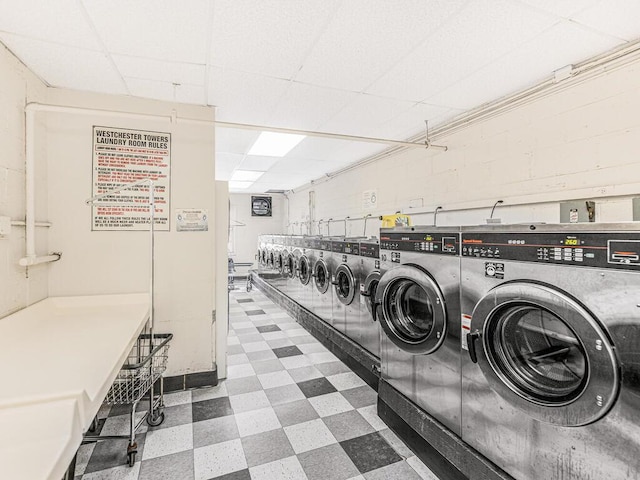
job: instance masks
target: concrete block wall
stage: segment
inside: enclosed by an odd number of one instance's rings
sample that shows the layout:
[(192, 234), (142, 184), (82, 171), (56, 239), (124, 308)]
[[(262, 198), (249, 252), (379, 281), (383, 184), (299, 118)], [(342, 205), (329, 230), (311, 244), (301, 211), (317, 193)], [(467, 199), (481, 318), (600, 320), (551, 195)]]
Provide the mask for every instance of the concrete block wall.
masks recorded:
[[(2, 148), (0, 155), (0, 216), (10, 217), (14, 221), (25, 221), (25, 119), (24, 108), (27, 102), (39, 101), (45, 97), (47, 87), (29, 70), (10, 53), (4, 46), (0, 44), (0, 110), (2, 117), (0, 124), (0, 144)], [(25, 255), (25, 227), (13, 225), (10, 234), (0, 239), (0, 318), (45, 298), (48, 296), (48, 265), (35, 266), (28, 269), (18, 266), (18, 260)], [(47, 228), (38, 228), (38, 241), (36, 246), (38, 254), (48, 253)], [(37, 221), (47, 221), (46, 203), (38, 202), (36, 211)], [(36, 186), (40, 190), (46, 192), (46, 170), (38, 175)], [(38, 143), (36, 147), (40, 155), (45, 155), (44, 143)], [(43, 127), (41, 121), (36, 127), (42, 133)]]
[[(447, 152), (412, 149), (354, 169), (331, 179), (296, 191), (290, 195), (290, 222), (299, 221), (308, 215), (308, 190), (316, 191), (316, 218), (390, 214), (399, 210), (414, 215), (415, 223), (431, 224), (434, 207), (443, 206), (438, 224), (484, 224), (494, 202), (501, 198), (505, 203), (497, 208), (495, 216), (506, 222), (559, 222), (559, 202), (576, 199), (595, 199), (597, 222), (632, 221), (632, 198), (640, 193), (640, 161), (637, 154), (640, 135), (640, 63), (634, 63), (585, 80), (491, 118), (474, 123), (434, 142), (448, 146)], [(369, 212), (364, 209), (362, 195), (365, 190), (377, 190), (377, 207)], [(362, 232), (362, 224), (353, 222), (348, 233), (353, 234)], [(374, 234), (380, 222), (368, 221), (367, 233)], [(331, 233), (343, 234), (343, 223), (332, 224)]]

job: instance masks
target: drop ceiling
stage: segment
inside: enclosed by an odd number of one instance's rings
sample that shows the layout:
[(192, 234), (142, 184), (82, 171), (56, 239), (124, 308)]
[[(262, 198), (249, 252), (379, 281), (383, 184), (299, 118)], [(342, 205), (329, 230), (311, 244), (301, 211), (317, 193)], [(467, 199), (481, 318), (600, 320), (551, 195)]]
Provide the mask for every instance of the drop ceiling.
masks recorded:
[[(217, 119), (221, 121), (404, 140), (424, 131), (425, 119), (433, 127), (477, 106), (532, 85), (550, 76), (553, 71), (621, 46), (640, 38), (640, 3), (636, 0), (193, 0), (49, 0), (0, 0), (0, 41), (50, 86), (135, 96), (217, 107)], [(292, 189), (385, 149), (384, 145), (323, 138), (307, 137), (283, 158), (252, 156), (247, 154), (260, 132), (225, 128), (217, 128), (216, 178), (228, 181), (237, 170), (265, 172), (255, 181), (236, 191), (251, 192)]]

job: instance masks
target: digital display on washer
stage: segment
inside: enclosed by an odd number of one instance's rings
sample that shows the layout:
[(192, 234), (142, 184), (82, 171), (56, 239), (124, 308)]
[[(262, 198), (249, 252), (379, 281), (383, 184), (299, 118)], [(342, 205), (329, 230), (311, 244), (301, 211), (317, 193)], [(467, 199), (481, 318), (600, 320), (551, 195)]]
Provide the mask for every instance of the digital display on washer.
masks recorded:
[(559, 264), (605, 268), (640, 270), (640, 232), (614, 233), (607, 232), (581, 233), (577, 235), (562, 233), (516, 233), (463, 233), (461, 251), (462, 257), (473, 257), (512, 260), (527, 262)]
[(340, 253), (354, 255), (359, 255), (359, 250), (360, 250), (358, 242), (340, 241), (331, 241), (331, 251), (335, 253)]
[(379, 258), (379, 248), (380, 250), (379, 244), (375, 243), (360, 243), (360, 256), (371, 258)]
[(407, 251), (411, 252), (429, 254), (437, 254), (458, 255), (460, 246), (458, 233), (436, 233), (432, 234), (428, 233), (407, 232), (387, 233), (381, 235), (380, 244), (380, 249), (385, 250)]

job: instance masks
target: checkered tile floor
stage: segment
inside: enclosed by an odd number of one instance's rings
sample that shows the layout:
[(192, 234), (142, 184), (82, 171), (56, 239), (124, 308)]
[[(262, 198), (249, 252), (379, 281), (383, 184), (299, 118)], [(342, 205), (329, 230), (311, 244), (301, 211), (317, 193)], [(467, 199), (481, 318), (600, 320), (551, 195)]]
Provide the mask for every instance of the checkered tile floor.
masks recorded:
[[(247, 293), (236, 290), (230, 293), (230, 330), (228, 342), (228, 378), (215, 387), (174, 393), (165, 395), (165, 423), (155, 428), (143, 426), (138, 437), (138, 458), (133, 468), (126, 466), (126, 440), (107, 441), (82, 446), (77, 458), (76, 480), (210, 480), (357, 480), (408, 480), (438, 480), (376, 415), (376, 393), (289, 316), (259, 291)], [(126, 433), (129, 417), (126, 409), (115, 407), (102, 410), (107, 417), (102, 430), (102, 435)]]

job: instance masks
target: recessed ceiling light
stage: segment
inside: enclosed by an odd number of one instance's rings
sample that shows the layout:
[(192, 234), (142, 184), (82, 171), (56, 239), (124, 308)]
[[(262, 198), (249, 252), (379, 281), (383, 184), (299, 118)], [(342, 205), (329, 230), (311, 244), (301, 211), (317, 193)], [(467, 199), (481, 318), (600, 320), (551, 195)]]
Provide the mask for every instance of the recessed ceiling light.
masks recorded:
[(283, 157), (297, 145), (306, 137), (305, 135), (287, 134), (271, 132), (262, 132), (247, 154), (250, 155), (256, 155), (278, 157)]
[(250, 181), (229, 181), (229, 188), (232, 189), (245, 189), (249, 187), (254, 183)]
[(265, 173), (260, 171), (240, 170), (235, 170), (232, 175), (230, 180), (235, 181), (249, 181), (254, 182)]

